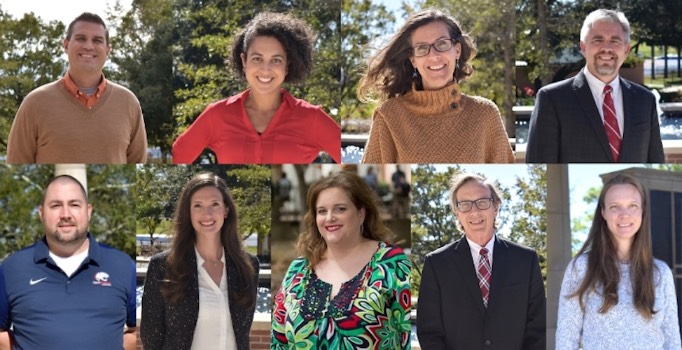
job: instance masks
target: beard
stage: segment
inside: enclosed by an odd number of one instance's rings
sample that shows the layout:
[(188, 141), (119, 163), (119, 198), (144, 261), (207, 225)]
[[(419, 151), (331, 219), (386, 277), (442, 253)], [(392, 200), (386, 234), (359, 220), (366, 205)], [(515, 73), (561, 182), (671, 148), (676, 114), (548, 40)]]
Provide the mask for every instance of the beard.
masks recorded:
[(87, 228), (81, 230), (79, 227), (75, 226), (72, 231), (66, 233), (60, 232), (59, 226), (53, 230), (46, 228), (47, 235), (54, 241), (64, 245), (78, 245), (82, 243), (87, 237)]
[(614, 60), (608, 63), (603, 62), (599, 65), (599, 59), (595, 56), (594, 61), (595, 71), (598, 75), (603, 76), (611, 76), (615, 73), (618, 68), (618, 56), (614, 57)]

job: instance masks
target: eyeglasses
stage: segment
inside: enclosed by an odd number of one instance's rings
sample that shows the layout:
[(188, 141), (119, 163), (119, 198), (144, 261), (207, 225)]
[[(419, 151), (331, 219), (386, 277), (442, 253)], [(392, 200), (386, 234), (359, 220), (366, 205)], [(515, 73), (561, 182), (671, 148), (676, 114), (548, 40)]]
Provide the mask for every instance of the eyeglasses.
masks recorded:
[(415, 57), (420, 57), (427, 56), (430, 52), (432, 46), (436, 51), (440, 52), (444, 52), (450, 50), (453, 46), (455, 39), (440, 39), (432, 44), (422, 44), (412, 47), (412, 52)]
[(472, 209), (474, 204), (480, 210), (485, 210), (489, 208), (492, 204), (494, 200), (493, 198), (481, 198), (474, 201), (460, 201), (456, 202), (456, 207), (458, 211), (463, 212), (468, 212)]

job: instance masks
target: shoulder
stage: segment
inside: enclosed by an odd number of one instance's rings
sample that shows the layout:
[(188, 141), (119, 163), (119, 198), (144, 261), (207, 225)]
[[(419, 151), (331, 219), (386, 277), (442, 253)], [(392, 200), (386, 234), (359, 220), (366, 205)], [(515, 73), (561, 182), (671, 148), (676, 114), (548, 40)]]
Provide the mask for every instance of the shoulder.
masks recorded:
[(538, 91), (538, 95), (545, 93), (550, 93), (548, 94), (554, 93), (568, 91), (573, 89), (573, 85), (575, 81), (576, 77), (575, 76), (561, 81), (551, 83), (543, 87)]
[(305, 100), (297, 98), (293, 96), (285, 90), (283, 90), (283, 94), (286, 101), (292, 108), (296, 110), (297, 114), (301, 114), (308, 117), (319, 118), (333, 120), (324, 110), (321, 106), (315, 105)]
[(28, 94), (26, 96), (22, 104), (26, 103), (30, 103), (32, 100), (37, 99), (43, 103), (45, 98), (49, 98), (59, 91), (59, 89), (63, 89), (60, 84), (58, 80), (38, 87), (33, 90)]
[(384, 242), (380, 242), (377, 251), (375, 255), (378, 259), (376, 260), (381, 261), (399, 259), (408, 259), (402, 248), (395, 245), (386, 243)]
[(495, 238), (498, 242), (501, 245), (507, 248), (511, 251), (513, 251), (521, 254), (532, 255), (537, 255), (536, 251), (534, 249), (518, 243), (516, 243), (506, 239), (507, 238), (502, 238), (498, 236), (498, 237)]
[(463, 238), (454, 242), (449, 243), (431, 252), (426, 255), (427, 258), (442, 258), (442, 257), (450, 254), (456, 250), (461, 243), (461, 241)]
[(259, 260), (255, 255), (248, 253), (246, 253), (254, 269), (257, 271), (259, 270), (260, 264)]
[(567, 267), (567, 273), (569, 270), (580, 275), (584, 274), (587, 268), (588, 258), (588, 254), (587, 252), (580, 255), (573, 258), (572, 258)]
[(103, 243), (98, 242), (100, 256), (108, 262), (125, 263), (129, 263), (133, 261), (129, 255), (118, 249)]
[(672, 271), (665, 261), (654, 258), (654, 278), (657, 285), (659, 280), (660, 280), (673, 282)]
[(651, 91), (645, 87), (639, 84), (621, 77), (620, 80), (621, 85), (624, 89), (623, 90), (624, 92), (628, 91), (637, 93), (638, 94), (642, 94), (652, 98), (653, 99), (655, 99), (655, 97)]
[(462, 94), (461, 97), (463, 102), (466, 102), (467, 105), (472, 104), (470, 105), (476, 106), (480, 108), (488, 110), (493, 111), (499, 115), (499, 109), (497, 105), (491, 100), (487, 98), (480, 96), (473, 96)]
[(36, 242), (8, 256), (0, 265), (4, 268), (12, 268), (15, 266), (24, 266), (27, 264), (33, 264), (35, 253)]
[(134, 102), (139, 105), (139, 102), (137, 98), (134, 93), (124, 86), (116, 83), (109, 80), (107, 80), (107, 89), (110, 88), (112, 89), (112, 94), (115, 94), (114, 93)]

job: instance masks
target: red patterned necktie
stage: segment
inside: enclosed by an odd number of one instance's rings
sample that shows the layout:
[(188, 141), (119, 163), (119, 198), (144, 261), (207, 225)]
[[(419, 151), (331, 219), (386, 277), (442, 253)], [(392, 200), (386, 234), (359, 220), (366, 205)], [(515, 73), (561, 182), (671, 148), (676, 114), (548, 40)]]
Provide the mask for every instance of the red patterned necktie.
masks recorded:
[(489, 295), (491, 279), (491, 269), (490, 262), (488, 258), (488, 251), (486, 248), (482, 248), (479, 253), (479, 261), (477, 273), (477, 276), (479, 280), (479, 287), (481, 291), (482, 299), (485, 307), (487, 308), (489, 299)]
[(618, 162), (621, 148), (622, 139), (620, 133), (613, 100), (612, 95), (612, 88), (609, 84), (604, 87), (604, 98), (603, 107), (604, 124), (610, 147), (613, 156), (614, 162)]

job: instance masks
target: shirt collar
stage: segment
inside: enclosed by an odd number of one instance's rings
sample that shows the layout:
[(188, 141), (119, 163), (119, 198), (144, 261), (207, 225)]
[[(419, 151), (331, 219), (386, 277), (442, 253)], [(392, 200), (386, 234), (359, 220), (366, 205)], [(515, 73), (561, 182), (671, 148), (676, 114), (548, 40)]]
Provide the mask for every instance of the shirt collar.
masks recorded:
[[(604, 88), (607, 84), (600, 80), (596, 77), (585, 67), (583, 70), (587, 82), (591, 90), (598, 96), (602, 96)], [(609, 84), (612, 88), (612, 96), (616, 96), (619, 92), (620, 88), (620, 83), (619, 85), (620, 78), (618, 74)]]
[[(252, 90), (248, 89), (238, 94), (230, 97), (226, 100), (226, 105), (230, 105), (232, 104), (239, 103), (243, 106)], [(286, 104), (288, 108), (294, 108), (297, 102), (296, 98), (290, 94), (284, 89), (279, 89), (283, 97), (283, 103), (287, 103)]]
[[(80, 92), (79, 88), (75, 83), (70, 76), (69, 72), (67, 71), (62, 80), (63, 85), (71, 94), (77, 98), (79, 97), (79, 92)], [(103, 93), (107, 85), (107, 81), (103, 73), (101, 76), (101, 81), (97, 87), (97, 92), (96, 90), (95, 95), (99, 93), (99, 94)]]
[(466, 238), (471, 250), (477, 254), (478, 255), (481, 249), (485, 247), (488, 251), (490, 256), (492, 253), (496, 236), (494, 233), (492, 237), (484, 247), (479, 245), (468, 238)]
[[(41, 240), (36, 243), (35, 251), (34, 256), (34, 262), (37, 263), (46, 262), (49, 257), (49, 249), (47, 243), (45, 235)], [(88, 256), (85, 261), (88, 259), (96, 263), (99, 261), (99, 247), (96, 241), (92, 235), (88, 231), (87, 238), (89, 241)]]
[[(196, 245), (195, 244), (194, 248), (196, 256), (197, 264), (197, 266), (203, 266), (205, 259), (201, 256), (196, 247)], [(223, 250), (220, 261), (224, 263), (222, 264), (225, 264), (225, 254)]]

